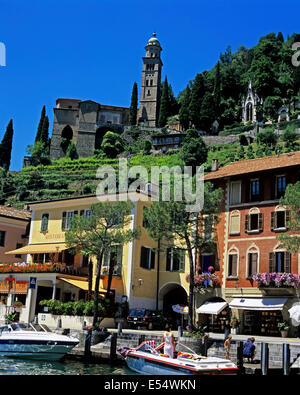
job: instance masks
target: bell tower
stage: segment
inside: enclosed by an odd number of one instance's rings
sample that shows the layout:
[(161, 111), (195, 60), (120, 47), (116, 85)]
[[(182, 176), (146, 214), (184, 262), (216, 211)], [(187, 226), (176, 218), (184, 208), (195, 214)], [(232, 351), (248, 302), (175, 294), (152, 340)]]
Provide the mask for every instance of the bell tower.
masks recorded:
[(155, 33), (153, 35), (149, 40), (145, 48), (147, 54), (143, 58), (143, 65), (142, 76), (141, 91), (138, 118), (138, 123), (144, 122), (147, 126), (156, 127), (159, 113), (160, 91), (162, 62), (160, 56), (162, 49)]

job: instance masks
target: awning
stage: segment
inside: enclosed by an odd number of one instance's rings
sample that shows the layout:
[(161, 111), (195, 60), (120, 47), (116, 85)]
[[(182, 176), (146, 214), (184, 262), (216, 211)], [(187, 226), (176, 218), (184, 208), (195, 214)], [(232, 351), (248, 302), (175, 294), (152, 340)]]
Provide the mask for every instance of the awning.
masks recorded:
[(235, 298), (229, 303), (229, 307), (232, 308), (247, 310), (255, 310), (259, 311), (274, 310), (282, 310), (284, 306), (288, 299), (286, 298)]
[[(88, 281), (80, 280), (76, 280), (64, 278), (60, 278), (60, 280), (61, 280), (72, 285), (85, 291), (88, 291)], [(99, 293), (106, 293), (107, 291), (106, 289), (100, 288), (99, 289)], [(94, 285), (92, 288), (92, 291), (94, 291)]]
[(204, 304), (199, 307), (196, 311), (197, 313), (202, 314), (214, 314), (216, 315), (220, 313), (228, 304), (227, 302), (205, 302)]
[(65, 243), (47, 243), (45, 244), (31, 244), (18, 249), (6, 252), (5, 254), (13, 255), (18, 254), (22, 255), (23, 254), (47, 253), (58, 253), (68, 248)]

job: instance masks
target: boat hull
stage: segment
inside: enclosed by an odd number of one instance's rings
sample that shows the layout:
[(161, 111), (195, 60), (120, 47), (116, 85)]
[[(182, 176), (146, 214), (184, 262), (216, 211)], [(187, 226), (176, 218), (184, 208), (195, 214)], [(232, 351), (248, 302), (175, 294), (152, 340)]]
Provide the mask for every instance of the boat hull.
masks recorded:
[(237, 375), (237, 369), (235, 368), (203, 368), (196, 369), (188, 366), (183, 366), (179, 364), (170, 362), (164, 362), (146, 358), (127, 355), (126, 361), (128, 368), (138, 373), (146, 375)]
[(79, 343), (75, 342), (67, 342), (41, 341), (19, 340), (10, 340), (6, 342), (2, 340), (0, 343), (0, 356), (5, 357), (27, 359), (43, 360), (47, 360), (56, 361), (61, 359)]

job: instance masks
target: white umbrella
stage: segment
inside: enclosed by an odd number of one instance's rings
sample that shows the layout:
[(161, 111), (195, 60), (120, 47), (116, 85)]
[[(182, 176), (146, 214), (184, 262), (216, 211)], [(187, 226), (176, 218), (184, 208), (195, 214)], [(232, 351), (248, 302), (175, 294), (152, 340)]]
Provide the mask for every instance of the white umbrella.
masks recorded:
[(288, 310), (290, 315), (290, 317), (292, 321), (293, 326), (299, 326), (300, 324), (300, 304), (294, 304), (291, 309)]

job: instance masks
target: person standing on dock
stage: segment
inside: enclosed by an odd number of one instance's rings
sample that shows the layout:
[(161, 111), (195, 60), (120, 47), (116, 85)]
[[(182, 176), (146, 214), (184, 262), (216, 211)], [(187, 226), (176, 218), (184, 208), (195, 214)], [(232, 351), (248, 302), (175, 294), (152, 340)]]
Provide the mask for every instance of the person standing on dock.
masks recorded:
[(172, 328), (170, 327), (169, 326), (168, 331), (165, 332), (162, 339), (165, 344), (164, 347), (164, 354), (168, 355), (170, 358), (174, 358), (174, 353), (175, 343), (174, 336), (172, 332)]
[(225, 359), (228, 359), (229, 361), (229, 355), (231, 344), (232, 335), (230, 333), (224, 343), (225, 353)]

